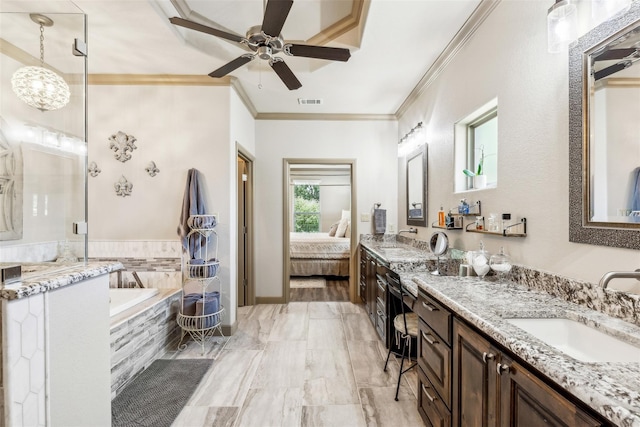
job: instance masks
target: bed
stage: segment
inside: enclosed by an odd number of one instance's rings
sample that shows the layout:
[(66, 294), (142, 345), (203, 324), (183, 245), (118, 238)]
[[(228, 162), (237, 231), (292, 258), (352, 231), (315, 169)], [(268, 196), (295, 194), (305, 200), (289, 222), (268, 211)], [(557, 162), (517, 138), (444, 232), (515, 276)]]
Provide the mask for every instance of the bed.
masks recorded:
[(290, 276), (349, 276), (350, 244), (350, 238), (344, 237), (333, 237), (326, 233), (300, 233), (292, 232), (290, 235)]

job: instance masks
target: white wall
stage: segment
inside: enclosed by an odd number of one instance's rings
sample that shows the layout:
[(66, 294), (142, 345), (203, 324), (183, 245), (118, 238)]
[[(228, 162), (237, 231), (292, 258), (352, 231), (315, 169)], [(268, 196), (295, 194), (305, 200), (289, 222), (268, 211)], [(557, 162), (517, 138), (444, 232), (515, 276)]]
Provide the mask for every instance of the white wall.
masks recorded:
[[(236, 296), (235, 276), (236, 270), (235, 240), (236, 236), (235, 168), (236, 162), (235, 139), (245, 141), (247, 147), (253, 147), (253, 130), (237, 104), (232, 104), (232, 89), (228, 87), (196, 86), (106, 86), (94, 85), (89, 87), (89, 162), (95, 161), (103, 172), (95, 178), (89, 177), (89, 240), (178, 240), (177, 231), (188, 169), (197, 168), (204, 177), (208, 210), (221, 216), (216, 230), (219, 238), (218, 254), (221, 264), (219, 272), (225, 299), (225, 324), (235, 318)], [(109, 148), (108, 137), (119, 130), (135, 136), (137, 149), (132, 152), (132, 158), (125, 163), (118, 162)], [(122, 174), (133, 184), (132, 196), (122, 198), (116, 195), (113, 186)], [(153, 178), (145, 172), (146, 165), (153, 160), (161, 172)]]
[[(397, 185), (398, 173), (396, 163), (397, 124), (392, 121), (278, 121), (258, 120), (256, 124), (256, 189), (255, 193), (256, 215), (256, 262), (255, 267), (257, 272), (256, 295), (260, 297), (282, 297), (283, 269), (283, 158), (325, 158), (356, 159), (357, 214), (370, 212), (374, 202), (381, 202), (387, 209), (388, 224), (397, 224)], [(371, 223), (358, 221), (356, 225), (358, 234), (371, 232)]]
[[(428, 177), (429, 223), (436, 219), (439, 205), (455, 206), (461, 197), (482, 200), (483, 214), (509, 212), (515, 217), (527, 217), (528, 237), (508, 239), (458, 231), (447, 232), (453, 246), (466, 250), (478, 248), (479, 240), (484, 241), (489, 251), (495, 253), (503, 245), (515, 262), (574, 278), (597, 282), (604, 272), (612, 270), (633, 270), (640, 265), (640, 251), (570, 243), (568, 227), (568, 54), (547, 54), (546, 23), (545, 19), (549, 3), (534, 1), (502, 1), (455, 58), (402, 117), (399, 124), (400, 133), (405, 132), (419, 121), (426, 122), (429, 145)], [(497, 189), (454, 194), (453, 189), (453, 174), (463, 173), (453, 169), (453, 124), (496, 96), (498, 100), (499, 128), (499, 179)], [(404, 205), (404, 172), (401, 168), (398, 186), (401, 222), (405, 222)], [(435, 230), (430, 228), (419, 228), (418, 238), (425, 239)]]

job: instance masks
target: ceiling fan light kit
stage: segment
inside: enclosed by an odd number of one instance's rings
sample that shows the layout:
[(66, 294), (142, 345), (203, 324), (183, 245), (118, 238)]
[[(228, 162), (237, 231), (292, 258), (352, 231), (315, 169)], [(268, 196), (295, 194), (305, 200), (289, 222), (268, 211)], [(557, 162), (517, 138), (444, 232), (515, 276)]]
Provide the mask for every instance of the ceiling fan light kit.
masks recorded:
[(217, 29), (178, 17), (173, 17), (169, 19), (172, 24), (208, 34), (248, 46), (254, 53), (244, 54), (210, 73), (209, 76), (217, 78), (223, 77), (242, 66), (252, 61), (256, 57), (267, 62), (289, 90), (299, 89), (302, 85), (281, 57), (275, 55), (282, 53), (289, 56), (313, 58), (346, 62), (350, 57), (349, 49), (321, 46), (286, 43), (280, 34), (292, 6), (294, 0), (269, 0), (266, 6), (262, 25), (249, 28), (245, 37)]

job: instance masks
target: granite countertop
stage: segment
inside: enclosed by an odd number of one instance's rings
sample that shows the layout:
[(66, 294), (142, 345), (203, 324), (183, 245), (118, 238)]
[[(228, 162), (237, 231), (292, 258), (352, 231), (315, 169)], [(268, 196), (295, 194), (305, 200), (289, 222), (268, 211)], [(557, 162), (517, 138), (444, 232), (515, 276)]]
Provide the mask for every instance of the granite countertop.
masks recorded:
[(119, 262), (89, 262), (85, 264), (71, 264), (67, 265), (51, 262), (53, 263), (22, 264), (22, 281), (11, 285), (7, 285), (0, 289), (0, 298), (10, 300), (23, 298), (80, 282), (87, 279), (123, 269), (123, 265)]
[(368, 249), (373, 253), (384, 261), (388, 262), (390, 269), (398, 273), (412, 271), (427, 271), (427, 261), (434, 261), (438, 258), (430, 252), (414, 247), (410, 245), (394, 241), (361, 241), (360, 244)]
[(606, 418), (619, 426), (640, 426), (640, 362), (626, 363), (619, 362), (605, 363), (585, 362), (574, 359), (506, 321), (509, 317), (566, 318), (578, 321), (634, 344), (640, 346), (640, 327), (599, 312), (511, 282), (483, 281), (476, 277), (434, 276), (426, 272), (400, 273), (402, 285), (416, 295), (419, 287), (441, 302), (461, 318), (474, 325), (489, 336)]

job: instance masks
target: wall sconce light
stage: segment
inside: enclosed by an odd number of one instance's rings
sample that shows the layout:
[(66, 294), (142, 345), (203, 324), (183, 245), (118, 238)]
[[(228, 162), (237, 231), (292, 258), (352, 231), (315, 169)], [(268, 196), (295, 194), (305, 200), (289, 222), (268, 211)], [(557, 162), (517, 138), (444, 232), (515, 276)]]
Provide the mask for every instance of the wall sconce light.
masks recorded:
[(54, 24), (53, 20), (46, 16), (39, 14), (30, 14), (31, 20), (40, 26), (40, 66), (28, 66), (18, 69), (13, 75), (11, 80), (13, 92), (25, 103), (42, 111), (56, 110), (63, 107), (69, 102), (70, 96), (69, 88), (64, 79), (54, 72), (48, 69), (44, 68), (44, 27), (50, 27)]
[(423, 122), (420, 122), (415, 126), (401, 138), (398, 143), (399, 148), (398, 151), (398, 157), (403, 157), (408, 154), (416, 148), (425, 144), (426, 142), (422, 136), (423, 130), (424, 129)]
[(591, 5), (592, 9), (591, 9), (593, 24), (597, 25), (603, 22), (617, 13), (621, 11), (629, 8), (631, 4), (631, 0), (592, 0)]
[(548, 10), (547, 20), (548, 44), (548, 53), (559, 53), (568, 47), (569, 43), (576, 39), (578, 34), (578, 23), (577, 8), (574, 0), (556, 0), (555, 4)]

